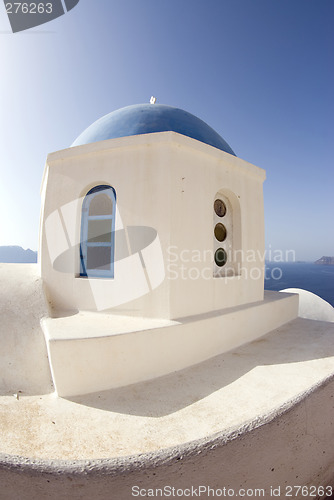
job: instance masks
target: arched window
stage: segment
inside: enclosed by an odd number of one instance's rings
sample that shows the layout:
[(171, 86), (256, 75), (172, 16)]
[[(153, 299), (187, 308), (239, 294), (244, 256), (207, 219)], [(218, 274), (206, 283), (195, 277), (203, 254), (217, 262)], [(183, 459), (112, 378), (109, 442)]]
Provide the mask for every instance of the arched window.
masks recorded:
[(116, 196), (114, 189), (110, 186), (104, 185), (99, 185), (90, 190), (84, 198), (82, 209), (80, 249), (80, 275), (91, 277), (103, 277), (114, 278), (114, 244)]

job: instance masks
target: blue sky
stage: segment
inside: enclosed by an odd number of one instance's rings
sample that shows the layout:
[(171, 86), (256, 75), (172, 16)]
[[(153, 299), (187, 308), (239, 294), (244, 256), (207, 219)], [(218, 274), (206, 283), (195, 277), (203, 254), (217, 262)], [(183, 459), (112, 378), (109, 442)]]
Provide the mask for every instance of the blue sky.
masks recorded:
[(330, 0), (171, 0), (80, 0), (79, 4), (69, 13), (47, 24), (22, 33), (12, 34), (4, 6), (0, 4), (0, 197), (1, 222), (0, 245), (17, 245), (37, 249), (40, 202), (40, 186), (47, 153), (68, 147), (83, 130), (99, 117), (123, 106), (149, 101), (151, 94), (161, 103), (180, 107), (200, 117), (220, 133), (240, 157), (267, 170), (264, 192), (267, 248), (295, 251), (297, 260), (314, 260), (324, 255), (334, 255), (334, 232), (333, 228), (334, 196), (333, 140), (334, 122), (334, 2)]

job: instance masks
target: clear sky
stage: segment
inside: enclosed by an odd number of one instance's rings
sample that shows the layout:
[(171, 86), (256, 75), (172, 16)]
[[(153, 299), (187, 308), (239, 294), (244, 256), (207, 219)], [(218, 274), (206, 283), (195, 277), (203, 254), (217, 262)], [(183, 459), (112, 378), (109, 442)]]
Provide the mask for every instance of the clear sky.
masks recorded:
[(73, 10), (52, 22), (25, 32), (12, 34), (3, 3), (0, 4), (0, 245), (19, 245), (37, 250), (40, 201), (40, 186), (47, 153), (68, 147), (83, 130), (101, 116), (126, 105), (147, 102), (154, 94), (160, 103), (180, 107), (204, 120), (223, 136), (239, 157), (265, 169), (268, 175), (264, 187), (266, 234), (266, 246), (274, 250), (295, 249), (297, 260), (314, 260), (324, 255), (334, 255), (334, 167), (333, 163), (334, 101), (334, 1), (329, 0), (81, 0)]

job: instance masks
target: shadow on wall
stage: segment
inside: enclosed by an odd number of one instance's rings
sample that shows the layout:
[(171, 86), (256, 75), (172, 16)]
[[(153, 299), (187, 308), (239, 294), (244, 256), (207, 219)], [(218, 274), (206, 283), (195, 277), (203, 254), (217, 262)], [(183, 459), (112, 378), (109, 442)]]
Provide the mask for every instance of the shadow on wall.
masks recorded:
[[(223, 354), (197, 365), (154, 380), (140, 383), (125, 387), (83, 396), (72, 397), (68, 399), (79, 404), (114, 412), (156, 418), (171, 414), (188, 406), (231, 384), (258, 366), (286, 364), (295, 363), (334, 356), (334, 348), (332, 336), (329, 330), (327, 341), (323, 338), (320, 347), (314, 340), (319, 327), (323, 327), (324, 323), (299, 318), (296, 322), (290, 323), (271, 333), (233, 351)], [(307, 329), (306, 324), (312, 326)]]

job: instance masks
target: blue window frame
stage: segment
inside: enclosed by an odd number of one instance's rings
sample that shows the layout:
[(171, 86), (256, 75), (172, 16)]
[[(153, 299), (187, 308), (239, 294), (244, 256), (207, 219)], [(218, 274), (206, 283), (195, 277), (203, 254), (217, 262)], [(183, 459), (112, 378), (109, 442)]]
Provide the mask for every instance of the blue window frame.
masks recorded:
[(81, 229), (80, 252), (80, 276), (93, 277), (103, 277), (114, 278), (114, 253), (116, 201), (116, 195), (115, 191), (111, 186), (105, 185), (98, 185), (89, 191), (85, 197), (82, 206)]

